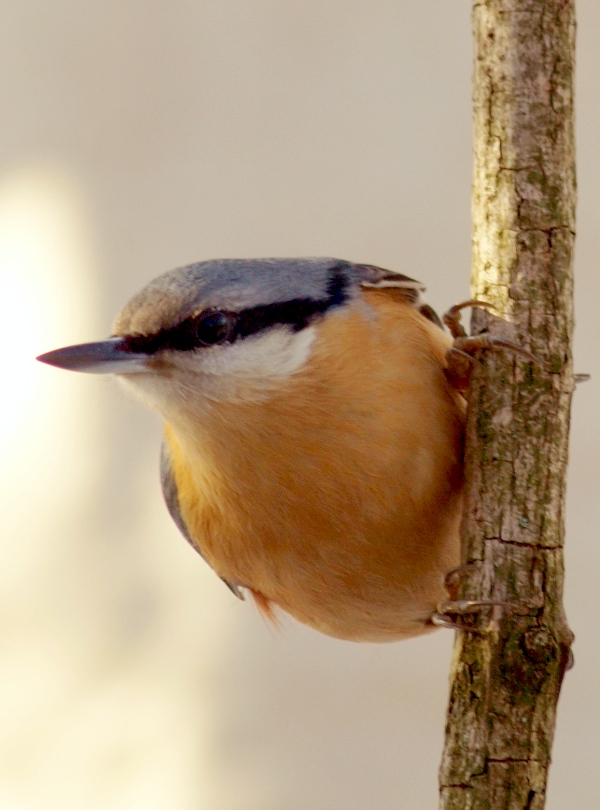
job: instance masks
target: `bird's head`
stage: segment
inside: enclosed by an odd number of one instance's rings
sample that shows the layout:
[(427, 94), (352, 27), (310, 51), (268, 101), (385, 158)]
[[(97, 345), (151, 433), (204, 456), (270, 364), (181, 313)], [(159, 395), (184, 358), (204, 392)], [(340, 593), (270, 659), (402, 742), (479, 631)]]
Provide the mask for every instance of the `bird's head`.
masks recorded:
[(168, 272), (152, 281), (128, 302), (117, 317), (111, 338), (100, 342), (67, 347), (41, 355), (38, 359), (48, 364), (76, 371), (116, 374), (152, 407), (168, 418), (180, 407), (198, 407), (226, 399), (256, 397), (303, 367), (310, 356), (319, 322), (345, 310), (359, 297), (361, 284), (377, 284), (380, 275), (386, 272), (372, 267), (329, 258), (217, 260), (197, 263)]

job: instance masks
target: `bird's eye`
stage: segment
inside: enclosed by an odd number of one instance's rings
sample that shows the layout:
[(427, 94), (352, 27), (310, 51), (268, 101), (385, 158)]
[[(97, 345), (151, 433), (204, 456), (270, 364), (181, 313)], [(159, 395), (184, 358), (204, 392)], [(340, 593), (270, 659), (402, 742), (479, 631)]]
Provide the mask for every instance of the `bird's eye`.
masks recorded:
[(200, 344), (204, 346), (210, 346), (226, 342), (232, 337), (235, 324), (235, 319), (231, 314), (217, 311), (203, 314), (196, 320), (195, 327), (195, 336)]

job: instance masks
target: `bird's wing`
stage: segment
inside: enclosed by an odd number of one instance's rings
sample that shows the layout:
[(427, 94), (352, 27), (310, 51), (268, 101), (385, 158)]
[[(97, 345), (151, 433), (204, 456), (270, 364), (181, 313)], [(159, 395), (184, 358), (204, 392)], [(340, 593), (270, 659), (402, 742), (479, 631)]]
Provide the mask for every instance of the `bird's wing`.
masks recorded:
[(362, 277), (360, 282), (363, 287), (380, 289), (391, 288), (402, 292), (407, 301), (413, 305), (424, 317), (443, 329), (442, 322), (433, 308), (424, 299), (425, 285), (418, 281), (396, 272), (370, 265), (360, 265)]
[[(184, 537), (190, 544), (200, 555), (204, 559), (202, 554), (193, 541), (183, 519), (180, 509), (176, 482), (172, 469), (169, 450), (167, 443), (164, 439), (161, 447), (160, 466), (160, 476), (163, 495), (169, 512), (173, 520)], [(243, 601), (244, 597), (238, 586), (220, 577), (236, 597)]]

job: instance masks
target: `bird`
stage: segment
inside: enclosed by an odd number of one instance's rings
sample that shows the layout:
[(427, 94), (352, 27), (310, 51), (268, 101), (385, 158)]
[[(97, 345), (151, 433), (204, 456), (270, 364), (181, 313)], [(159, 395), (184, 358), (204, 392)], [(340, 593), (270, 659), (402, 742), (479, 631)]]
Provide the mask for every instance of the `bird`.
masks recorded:
[(163, 495), (177, 528), (237, 597), (250, 592), (261, 612), (277, 621), (280, 611), (329, 636), (357, 642), (393, 642), (435, 630), (432, 615), (445, 596), (444, 575), (459, 565), (466, 399), (447, 369), (452, 340), (424, 298), (424, 285), (400, 273), (375, 266), (331, 258), (207, 260), (171, 270), (151, 281), (123, 307), (107, 340), (66, 347), (39, 356), (41, 362), (64, 369), (115, 375), (127, 390), (165, 422), (160, 466)]

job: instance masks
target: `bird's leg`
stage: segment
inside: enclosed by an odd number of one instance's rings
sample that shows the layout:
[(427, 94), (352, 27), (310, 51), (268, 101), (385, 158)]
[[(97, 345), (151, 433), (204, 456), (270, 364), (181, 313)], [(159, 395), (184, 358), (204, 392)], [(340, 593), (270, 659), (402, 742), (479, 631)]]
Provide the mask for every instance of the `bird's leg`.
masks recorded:
[(458, 599), (461, 584), (465, 578), (469, 576), (472, 572), (476, 571), (481, 568), (481, 563), (475, 562), (468, 562), (455, 567), (445, 573), (443, 583), (444, 587), (450, 599), (454, 600)]
[(484, 630), (480, 630), (471, 623), (460, 620), (460, 617), (479, 612), (483, 608), (491, 607), (498, 609), (512, 607), (509, 603), (498, 600), (488, 599), (474, 600), (457, 598), (462, 578), (477, 566), (472, 563), (466, 563), (450, 570), (444, 577), (444, 585), (450, 598), (437, 604), (436, 611), (430, 616), (430, 622), (437, 627), (442, 627), (450, 629), (476, 633), (489, 632), (499, 622), (498, 610), (494, 610), (489, 624)]
[(487, 334), (468, 336), (461, 322), (461, 310), (468, 307), (478, 307), (493, 310), (494, 306), (486, 301), (468, 300), (451, 307), (443, 316), (442, 320), (449, 330), (454, 340), (453, 346), (448, 349), (446, 355), (447, 365), (445, 371), (447, 378), (453, 387), (461, 391), (466, 391), (468, 387), (471, 369), (474, 360), (472, 355), (479, 350), (494, 349), (508, 349), (522, 355), (530, 361), (540, 365), (538, 359), (526, 349), (508, 340)]
[(471, 299), (453, 306), (443, 315), (442, 319), (454, 339), (453, 349), (464, 354), (471, 359), (470, 355), (481, 349), (509, 349), (525, 357), (540, 366), (539, 360), (530, 352), (517, 344), (510, 341), (487, 334), (468, 336), (461, 322), (461, 312), (463, 308), (473, 307), (491, 310), (496, 308), (488, 302)]
[(437, 605), (437, 610), (430, 616), (430, 622), (437, 627), (442, 627), (455, 630), (461, 630), (465, 632), (478, 633), (490, 632), (497, 624), (499, 618), (497, 610), (493, 611), (490, 621), (485, 629), (480, 629), (465, 621), (461, 621), (460, 617), (477, 613), (483, 608), (491, 607), (495, 609), (510, 609), (510, 603), (497, 600), (465, 600), (444, 600)]
[[(448, 571), (444, 578), (444, 584), (450, 598), (439, 603), (436, 610), (429, 619), (431, 625), (471, 633), (486, 634), (498, 631), (498, 623), (503, 610), (515, 610), (518, 604), (522, 608), (539, 608), (539, 605), (523, 603), (511, 603), (497, 600), (468, 600), (459, 598), (459, 592), (462, 579), (467, 575), (479, 568), (480, 564), (475, 562), (463, 564)], [(460, 616), (473, 614), (486, 607), (491, 607), (492, 611), (488, 625), (481, 629), (466, 621), (461, 621)], [(570, 646), (565, 661), (565, 671), (569, 671), (574, 667), (575, 661), (572, 650)]]
[(455, 340), (468, 337), (467, 333), (461, 322), (461, 311), (466, 308), (475, 307), (491, 310), (496, 309), (491, 303), (479, 300), (471, 299), (455, 305), (442, 315), (442, 321), (448, 329)]
[[(475, 336), (468, 336), (461, 322), (461, 310), (470, 307), (478, 307), (493, 310), (494, 306), (488, 302), (471, 299), (451, 307), (442, 317), (443, 322), (449, 330), (454, 340), (453, 346), (446, 351), (447, 366), (444, 372), (452, 385), (459, 390), (467, 391), (471, 368), (474, 361), (472, 354), (478, 350), (485, 349), (508, 349), (520, 354), (541, 367), (540, 362), (532, 353), (512, 342), (486, 334)], [(575, 373), (574, 382), (578, 384), (589, 380), (592, 375), (585, 373)]]

